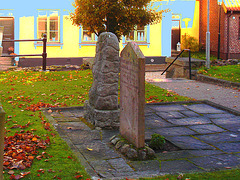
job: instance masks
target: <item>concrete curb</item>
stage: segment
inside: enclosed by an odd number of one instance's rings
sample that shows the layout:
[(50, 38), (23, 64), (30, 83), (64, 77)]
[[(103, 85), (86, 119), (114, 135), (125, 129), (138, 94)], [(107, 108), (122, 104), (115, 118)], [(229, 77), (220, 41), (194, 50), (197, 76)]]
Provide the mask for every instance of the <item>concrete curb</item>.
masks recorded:
[(240, 83), (231, 82), (229, 81), (216, 78), (207, 76), (206, 75), (198, 74), (196, 76), (196, 80), (198, 81), (205, 82), (213, 84), (215, 84), (227, 87), (236, 87), (240, 88)]

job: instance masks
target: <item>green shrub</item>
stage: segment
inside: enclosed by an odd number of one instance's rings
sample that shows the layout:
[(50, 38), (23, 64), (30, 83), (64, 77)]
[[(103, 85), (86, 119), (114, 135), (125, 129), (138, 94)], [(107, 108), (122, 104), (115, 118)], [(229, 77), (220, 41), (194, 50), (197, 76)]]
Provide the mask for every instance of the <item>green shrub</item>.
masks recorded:
[(149, 144), (149, 147), (156, 150), (161, 149), (162, 149), (166, 141), (165, 142), (165, 137), (164, 137), (159, 134), (153, 133), (155, 134), (152, 134), (151, 140)]
[(182, 36), (181, 44), (181, 48), (182, 50), (185, 49), (189, 49), (193, 52), (199, 51), (199, 45), (198, 40), (194, 37), (191, 36), (187, 34), (186, 34)]

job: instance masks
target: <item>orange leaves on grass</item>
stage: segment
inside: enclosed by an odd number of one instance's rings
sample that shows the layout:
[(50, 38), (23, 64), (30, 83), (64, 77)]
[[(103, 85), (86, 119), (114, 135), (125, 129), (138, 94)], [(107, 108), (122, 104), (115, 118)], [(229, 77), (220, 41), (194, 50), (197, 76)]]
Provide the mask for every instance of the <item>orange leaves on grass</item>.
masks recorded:
[[(50, 138), (48, 137), (47, 136), (46, 140), (40, 139), (40, 137), (36, 135), (29, 131), (25, 132), (27, 133), (20, 134), (16, 133), (15, 134), (14, 136), (5, 137), (4, 148), (4, 160), (3, 165), (4, 169), (11, 169), (9, 170), (16, 169), (23, 170), (29, 167), (31, 167), (33, 161), (37, 155), (38, 153), (37, 149), (46, 149), (47, 144), (50, 144)], [(13, 175), (12, 179), (16, 178), (16, 176), (14, 177)]]
[(75, 178), (78, 179), (83, 177), (83, 175), (76, 175)]
[(43, 119), (45, 118), (43, 117), (41, 112), (39, 112), (39, 117), (42, 121), (40, 122), (42, 123), (45, 130), (52, 131), (52, 129), (50, 127), (50, 123)]
[[(21, 172), (20, 175), (14, 175), (15, 172), (11, 170), (7, 173), (9, 174), (11, 174), (10, 179), (12, 180), (16, 180), (24, 178), (26, 175), (30, 174), (30, 171), (26, 172)], [(9, 173), (9, 172), (10, 172), (11, 173)]]
[(164, 100), (159, 100), (157, 96), (151, 96), (147, 98), (146, 99), (147, 103), (154, 103), (163, 101)]
[(26, 108), (26, 110), (33, 111), (33, 112), (41, 110), (39, 109), (41, 108), (45, 108), (54, 107), (58, 107), (58, 105), (54, 105), (47, 103), (39, 102), (36, 104), (32, 104)]
[(24, 129), (28, 127), (29, 127), (30, 123), (31, 125), (30, 120), (27, 124), (23, 125), (14, 124), (12, 127), (9, 128), (12, 129), (17, 128)]

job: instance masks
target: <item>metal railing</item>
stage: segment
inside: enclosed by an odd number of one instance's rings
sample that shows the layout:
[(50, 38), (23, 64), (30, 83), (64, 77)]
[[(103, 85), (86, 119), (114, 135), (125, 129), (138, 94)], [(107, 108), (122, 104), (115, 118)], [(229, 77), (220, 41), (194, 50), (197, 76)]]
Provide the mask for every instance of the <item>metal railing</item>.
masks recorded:
[(163, 72), (161, 75), (163, 75), (174, 63), (184, 51), (188, 51), (189, 53), (189, 79), (192, 79), (191, 66), (191, 50), (189, 49), (185, 49), (181, 51), (177, 56), (169, 65)]
[(32, 56), (42, 56), (43, 61), (42, 63), (42, 67), (43, 71), (46, 71), (46, 63), (47, 55), (46, 48), (47, 40), (47, 36), (48, 35), (44, 34), (42, 39), (33, 39), (17, 40), (2, 40), (2, 43), (7, 42), (19, 42), (34, 41), (42, 41), (43, 43), (43, 53), (41, 54), (33, 54), (17, 55), (4, 55), (0, 57), (17, 57)]

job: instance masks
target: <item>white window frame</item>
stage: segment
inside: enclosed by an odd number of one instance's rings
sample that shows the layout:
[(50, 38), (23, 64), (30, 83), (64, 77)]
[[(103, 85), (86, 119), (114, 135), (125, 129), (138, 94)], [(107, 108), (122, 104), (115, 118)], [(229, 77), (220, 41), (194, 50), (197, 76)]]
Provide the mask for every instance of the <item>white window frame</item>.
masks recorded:
[[(42, 17), (46, 18), (47, 24), (47, 42), (54, 42), (59, 43), (60, 41), (60, 14), (59, 10), (40, 10), (38, 11), (37, 24), (37, 38), (42, 38), (39, 34), (39, 19)], [(52, 30), (50, 29), (51, 23), (51, 16), (54, 16), (51, 14), (56, 14), (57, 12), (58, 21), (57, 19), (58, 26), (57, 24), (58, 29), (56, 30)], [(56, 32), (58, 33), (58, 37), (57, 40), (55, 40), (50, 36), (51, 34), (51, 32)]]
[[(134, 30), (129, 34), (133, 33), (134, 36), (133, 39), (128, 39), (128, 36), (126, 36), (126, 41), (128, 42), (132, 41), (139, 42), (147, 42), (147, 26), (144, 26), (144, 30), (138, 30), (137, 27), (139, 26), (135, 26)], [(139, 32), (144, 32), (144, 35), (139, 34)]]

